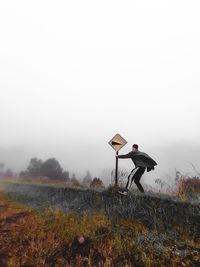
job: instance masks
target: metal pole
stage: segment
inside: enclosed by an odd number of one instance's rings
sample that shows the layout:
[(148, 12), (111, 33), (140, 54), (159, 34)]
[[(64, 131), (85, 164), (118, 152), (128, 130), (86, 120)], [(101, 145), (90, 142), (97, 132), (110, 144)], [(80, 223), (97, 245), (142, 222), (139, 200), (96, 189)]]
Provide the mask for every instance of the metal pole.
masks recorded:
[[(118, 184), (118, 157), (116, 157), (116, 163), (115, 176), (115, 186), (119, 185)], [(118, 151), (117, 150), (116, 155), (118, 155)]]

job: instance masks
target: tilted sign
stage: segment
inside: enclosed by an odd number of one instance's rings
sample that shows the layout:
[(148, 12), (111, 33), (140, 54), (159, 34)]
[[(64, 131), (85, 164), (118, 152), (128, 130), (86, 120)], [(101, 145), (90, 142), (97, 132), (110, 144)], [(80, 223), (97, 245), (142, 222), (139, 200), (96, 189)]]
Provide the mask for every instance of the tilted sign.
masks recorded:
[(123, 146), (127, 144), (127, 141), (118, 134), (117, 134), (108, 142), (115, 151), (118, 152)]

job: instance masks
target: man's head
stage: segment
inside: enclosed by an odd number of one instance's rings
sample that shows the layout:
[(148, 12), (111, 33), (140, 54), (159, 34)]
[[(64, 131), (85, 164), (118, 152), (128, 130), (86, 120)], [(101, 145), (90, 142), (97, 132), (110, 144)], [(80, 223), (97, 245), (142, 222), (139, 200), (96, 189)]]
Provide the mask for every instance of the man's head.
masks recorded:
[(138, 150), (138, 145), (136, 144), (135, 143), (132, 147), (132, 151)]

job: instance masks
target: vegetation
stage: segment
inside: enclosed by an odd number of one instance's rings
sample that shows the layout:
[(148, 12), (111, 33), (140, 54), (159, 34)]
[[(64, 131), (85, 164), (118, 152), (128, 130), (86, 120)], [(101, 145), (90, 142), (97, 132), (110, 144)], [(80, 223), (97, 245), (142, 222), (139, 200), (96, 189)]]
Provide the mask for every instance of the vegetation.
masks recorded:
[(199, 200), (200, 188), (200, 178), (199, 176), (195, 176), (191, 177), (191, 176), (184, 174), (186, 175), (181, 174), (181, 172), (176, 170), (175, 174), (175, 178), (172, 182), (168, 181), (167, 182), (160, 179), (156, 179), (155, 182), (156, 183), (160, 186), (159, 191), (160, 192), (164, 192), (173, 195), (177, 195), (184, 201), (188, 200), (189, 201), (193, 202), (197, 200), (198, 201)]
[(200, 261), (200, 252), (199, 239), (195, 232), (186, 231), (180, 227), (174, 227), (173, 231), (165, 229), (162, 225), (151, 230), (139, 220), (131, 220), (128, 218), (120, 218), (117, 216), (105, 216), (104, 211), (85, 213), (81, 215), (74, 213), (66, 215), (58, 209), (54, 210), (47, 208), (43, 212), (39, 212), (14, 204), (2, 193), (0, 195), (0, 207), (1, 211), (0, 216), (1, 222), (0, 229), (1, 233), (0, 242), (0, 266), (16, 267), (20, 266), (127, 266), (197, 266)]
[(21, 172), (20, 175), (20, 177), (46, 177), (50, 179), (54, 179), (63, 180), (69, 181), (69, 173), (68, 171), (64, 171), (59, 162), (54, 158), (47, 159), (47, 160), (43, 162), (42, 160), (35, 158), (31, 158), (28, 166), (26, 170)]
[(14, 176), (14, 175), (13, 171), (9, 168), (6, 168), (5, 170), (5, 164), (2, 162), (0, 162), (0, 178), (13, 178)]
[(103, 182), (101, 181), (102, 180), (96, 177), (91, 181), (90, 186), (90, 187), (94, 187), (92, 188), (97, 187), (103, 187)]
[(86, 174), (83, 179), (82, 184), (85, 185), (90, 185), (91, 181), (92, 183), (92, 178), (90, 173), (89, 170), (86, 172)]
[(153, 225), (157, 225), (158, 228), (161, 222), (166, 228), (169, 228), (175, 224), (191, 230), (192, 231), (196, 226), (200, 230), (200, 207), (198, 202), (192, 204), (189, 200), (184, 202), (177, 196), (170, 196), (170, 195), (147, 192), (143, 195), (138, 190), (132, 191), (125, 197), (119, 197), (116, 187), (110, 187), (106, 189), (97, 187), (98, 188), (89, 188), (85, 187), (79, 188), (68, 186), (59, 186), (27, 184), (14, 183), (6, 185), (5, 190), (10, 197), (14, 200), (38, 209), (42, 209), (47, 206), (54, 207), (58, 207), (63, 210), (64, 213), (78, 212), (78, 214), (82, 214), (91, 210), (97, 211), (104, 210), (106, 216), (118, 215), (118, 217), (125, 218), (129, 217), (134, 220), (139, 219), (145, 224), (149, 226)]
[(177, 195), (161, 194), (150, 192), (142, 194), (136, 190), (131, 192), (126, 197), (122, 197), (117, 194), (118, 188), (110, 186), (106, 189), (100, 187), (92, 188), (82, 188), (45, 185), (10, 183), (0, 183), (4, 188), (6, 195), (1, 191), (0, 196), (0, 266), (16, 267), (23, 266), (119, 266), (200, 266), (200, 213), (199, 198), (191, 202), (194, 193), (199, 196), (200, 191), (199, 178), (195, 177), (185, 179), (180, 175), (177, 185)]
[(103, 187), (103, 183), (101, 179), (96, 177), (92, 180), (89, 170), (87, 171), (85, 176), (83, 178), (82, 182), (77, 179), (75, 173), (72, 174), (72, 178), (70, 180), (69, 176), (69, 172), (68, 171), (64, 171), (59, 162), (54, 158), (47, 159), (44, 163), (41, 159), (35, 158), (31, 158), (28, 166), (26, 170), (25, 171), (21, 171), (19, 175), (19, 180), (27, 182), (43, 181), (45, 183), (50, 183), (54, 182), (57, 183), (57, 181), (64, 181), (69, 184), (73, 187), (80, 187), (84, 186), (99, 187)]
[(178, 194), (181, 198), (181, 199), (185, 201), (185, 200), (189, 199), (190, 200), (195, 199), (193, 200), (198, 199), (196, 200), (200, 199), (199, 195), (200, 191), (200, 181), (199, 177), (192, 177), (194, 178), (189, 178), (187, 179), (181, 178), (179, 182), (178, 190)]

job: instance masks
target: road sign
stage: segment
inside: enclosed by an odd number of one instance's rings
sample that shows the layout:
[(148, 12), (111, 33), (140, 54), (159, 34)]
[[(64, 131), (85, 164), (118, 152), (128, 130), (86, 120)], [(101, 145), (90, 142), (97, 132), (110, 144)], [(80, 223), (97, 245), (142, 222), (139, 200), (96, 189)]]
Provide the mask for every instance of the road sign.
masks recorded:
[(116, 134), (109, 142), (109, 143), (113, 149), (117, 152), (125, 145), (127, 144), (127, 141), (118, 134)]
[[(126, 145), (127, 141), (118, 134), (116, 134), (109, 142), (109, 143), (114, 150), (116, 151), (116, 155), (118, 155), (118, 151), (125, 145)], [(118, 157), (116, 157), (116, 161), (115, 176), (115, 184), (117, 187), (118, 181)]]

